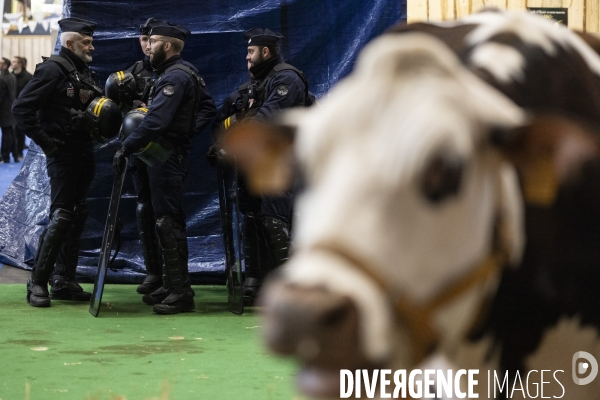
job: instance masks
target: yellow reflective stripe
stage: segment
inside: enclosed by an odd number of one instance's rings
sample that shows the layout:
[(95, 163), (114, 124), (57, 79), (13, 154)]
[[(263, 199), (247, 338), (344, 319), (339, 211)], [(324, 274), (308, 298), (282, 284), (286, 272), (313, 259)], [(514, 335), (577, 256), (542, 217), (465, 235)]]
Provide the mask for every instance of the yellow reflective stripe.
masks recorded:
[(144, 107), (139, 107), (138, 109), (144, 112), (145, 113), (149, 112), (148, 111), (148, 109)]
[(227, 131), (231, 125), (231, 123), (230, 118), (232, 117), (228, 117), (224, 122), (224, 126)]
[(97, 103), (94, 109), (94, 114), (98, 116), (99, 116), (100, 112), (101, 112), (102, 106), (106, 100), (106, 98), (101, 98)]
[(99, 116), (102, 108), (104, 104), (108, 99), (103, 97), (97, 103), (94, 109), (94, 114), (97, 116)]
[(117, 76), (119, 80), (123, 80), (125, 77), (124, 72), (122, 71), (118, 71), (117, 74)]
[(154, 142), (149, 142), (151, 143), (147, 143), (149, 144), (145, 146), (140, 152), (140, 153), (148, 149), (153, 143)]
[(99, 99), (94, 108), (94, 114), (97, 115), (99, 114), (99, 104), (101, 103), (102, 99)]

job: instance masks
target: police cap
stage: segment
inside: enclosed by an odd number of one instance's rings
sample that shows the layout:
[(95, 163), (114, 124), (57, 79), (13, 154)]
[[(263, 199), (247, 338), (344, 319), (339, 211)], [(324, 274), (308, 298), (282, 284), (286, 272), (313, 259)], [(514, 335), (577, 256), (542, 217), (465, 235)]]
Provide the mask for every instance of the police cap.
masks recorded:
[(149, 35), (152, 28), (153, 27), (157, 25), (162, 25), (166, 23), (166, 21), (157, 19), (153, 17), (147, 19), (144, 23), (140, 25), (140, 35)]
[(269, 29), (253, 28), (244, 32), (243, 36), (247, 46), (259, 45), (268, 46), (278, 46), (283, 36), (279, 33)]
[(93, 36), (94, 30), (97, 24), (91, 21), (73, 17), (68, 17), (70, 18), (65, 18), (58, 21), (60, 27), (62, 32), (76, 32), (85, 35), (89, 36)]
[(187, 37), (191, 34), (190, 30), (180, 25), (173, 24), (167, 21), (163, 21), (160, 25), (153, 26), (150, 31), (150, 35), (159, 35), (164, 36), (171, 37), (185, 41)]

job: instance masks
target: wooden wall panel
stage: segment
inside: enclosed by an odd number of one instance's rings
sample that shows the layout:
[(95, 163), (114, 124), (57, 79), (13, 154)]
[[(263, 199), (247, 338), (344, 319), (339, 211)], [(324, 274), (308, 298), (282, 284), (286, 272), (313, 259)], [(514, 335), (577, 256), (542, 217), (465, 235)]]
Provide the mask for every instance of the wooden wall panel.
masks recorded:
[(407, 22), (411, 23), (413, 22), (424, 21), (428, 21), (428, 2), (425, 0), (414, 1), (408, 0), (407, 3)]
[(587, 0), (585, 10), (585, 17), (586, 31), (591, 32), (600, 32), (600, 23), (599, 19), (600, 5), (598, 0)]
[(497, 7), (514, 11), (524, 11), (529, 7), (568, 8), (569, 27), (575, 29), (593, 33), (600, 32), (600, 0), (595, 0), (407, 0), (407, 16), (408, 22), (427, 21), (439, 21), (456, 19), (470, 14), (484, 7)]
[(472, 13), (472, 8), (474, 5), (472, 0), (455, 0), (456, 16), (456, 18), (460, 18), (468, 15)]

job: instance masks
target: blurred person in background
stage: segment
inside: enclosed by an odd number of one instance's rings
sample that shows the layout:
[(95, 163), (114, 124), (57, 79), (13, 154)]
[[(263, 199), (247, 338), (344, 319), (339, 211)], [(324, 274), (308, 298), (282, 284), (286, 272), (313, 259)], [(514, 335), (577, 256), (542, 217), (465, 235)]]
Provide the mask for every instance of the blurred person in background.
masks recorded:
[(17, 86), (16, 77), (8, 71), (11, 63), (6, 57), (0, 60), (0, 128), (2, 131), (2, 136), (0, 153), (2, 159), (0, 163), (10, 163), (10, 155), (12, 152), (15, 163), (21, 161), (22, 159), (17, 152), (15, 137), (13, 129), (13, 125), (15, 125), (15, 120), (11, 111), (12, 105), (16, 97)]
[[(26, 59), (19, 56), (13, 56), (11, 63), (12, 72), (16, 78), (16, 97), (18, 97), (21, 91), (30, 80), (31, 80), (32, 76), (26, 69)], [(14, 135), (16, 142), (16, 150), (18, 157), (23, 158), (23, 151), (25, 148), (25, 133), (17, 127), (19, 126), (15, 124), (13, 128)]]

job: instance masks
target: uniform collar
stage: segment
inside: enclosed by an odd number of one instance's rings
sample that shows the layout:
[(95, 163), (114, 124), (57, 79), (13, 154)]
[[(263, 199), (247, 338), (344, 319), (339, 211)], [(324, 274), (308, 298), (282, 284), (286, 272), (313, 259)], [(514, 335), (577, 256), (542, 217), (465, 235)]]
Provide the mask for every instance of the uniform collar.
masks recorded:
[(251, 67), (249, 71), (254, 77), (255, 80), (261, 80), (266, 77), (275, 66), (276, 65), (282, 62), (282, 58), (278, 56), (276, 57), (272, 57), (258, 64)]
[(179, 55), (175, 55), (166, 60), (156, 68), (158, 74), (163, 74), (166, 69), (180, 61), (183, 58)]

